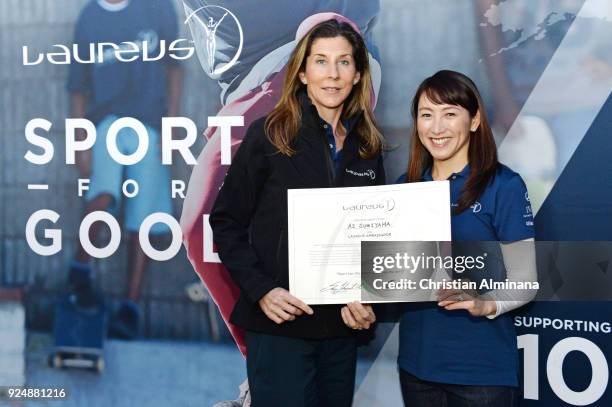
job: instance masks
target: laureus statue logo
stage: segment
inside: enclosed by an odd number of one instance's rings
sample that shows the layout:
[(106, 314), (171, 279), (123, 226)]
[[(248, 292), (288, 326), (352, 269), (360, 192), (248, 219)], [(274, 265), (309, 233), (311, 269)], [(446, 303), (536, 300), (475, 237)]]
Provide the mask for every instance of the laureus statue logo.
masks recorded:
[(215, 5), (207, 5), (191, 11), (186, 7), (187, 18), (184, 23), (189, 25), (196, 47), (196, 51), (203, 68), (210, 77), (217, 78), (237, 63), (243, 49), (243, 33), (241, 25), (235, 15), (229, 10), (223, 7)]

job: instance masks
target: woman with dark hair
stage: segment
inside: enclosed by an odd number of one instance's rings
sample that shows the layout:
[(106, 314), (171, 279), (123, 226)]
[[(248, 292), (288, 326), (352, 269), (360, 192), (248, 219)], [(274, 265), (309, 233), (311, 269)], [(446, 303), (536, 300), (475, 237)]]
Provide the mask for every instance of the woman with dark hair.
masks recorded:
[[(287, 190), (291, 188), (312, 188), (377, 185), (386, 182), (381, 155), (383, 140), (372, 115), (371, 81), (367, 51), (362, 37), (345, 18), (339, 17), (314, 26), (297, 44), (289, 60), (280, 101), (269, 115), (252, 123), (233, 160), (212, 211), (210, 221), (219, 256), (240, 288), (240, 298), (232, 313), (231, 322), (246, 330), (247, 372), (253, 406), (351, 406), (354, 387), (356, 355), (355, 330), (368, 329), (375, 319), (372, 307), (355, 302), (344, 306), (309, 306), (288, 292)], [(375, 177), (359, 176), (366, 171), (374, 171)]]
[[(496, 276), (497, 280), (532, 282), (536, 279), (533, 218), (525, 184), (519, 175), (497, 161), (496, 148), (481, 97), (474, 83), (462, 73), (445, 70), (425, 79), (417, 90), (412, 103), (413, 131), (406, 182), (449, 180), (450, 186), (453, 251), (459, 246), (487, 247), (489, 260), (498, 259), (497, 263), (487, 261), (488, 270), (479, 276), (472, 273), (472, 278)], [(490, 290), (477, 293), (452, 289), (438, 291), (438, 303), (410, 304), (401, 319), (399, 362), (402, 392), (406, 406), (518, 406), (518, 355), (515, 329), (507, 312), (531, 301), (535, 291)], [(497, 240), (504, 244), (486, 244)]]

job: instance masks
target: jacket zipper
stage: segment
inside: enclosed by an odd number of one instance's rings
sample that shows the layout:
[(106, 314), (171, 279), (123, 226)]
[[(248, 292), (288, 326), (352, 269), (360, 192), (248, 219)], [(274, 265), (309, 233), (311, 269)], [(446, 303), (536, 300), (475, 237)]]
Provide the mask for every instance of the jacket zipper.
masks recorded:
[(325, 151), (326, 161), (326, 165), (328, 178), (328, 182), (330, 187), (334, 187), (335, 185), (335, 175), (336, 177), (334, 166), (331, 155), (331, 151), (327, 144), (326, 139), (325, 141), (325, 137), (323, 134), (323, 146)]

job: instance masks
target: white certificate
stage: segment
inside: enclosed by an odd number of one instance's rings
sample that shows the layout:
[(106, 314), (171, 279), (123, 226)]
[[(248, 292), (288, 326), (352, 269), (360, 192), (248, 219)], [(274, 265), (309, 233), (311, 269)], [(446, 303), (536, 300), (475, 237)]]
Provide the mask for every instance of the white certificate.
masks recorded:
[(293, 189), (288, 191), (289, 282), (290, 292), (308, 304), (342, 304), (361, 299), (361, 241), (451, 241), (451, 234), (449, 181), (433, 181), (431, 182), (409, 183), (381, 186), (313, 189)]

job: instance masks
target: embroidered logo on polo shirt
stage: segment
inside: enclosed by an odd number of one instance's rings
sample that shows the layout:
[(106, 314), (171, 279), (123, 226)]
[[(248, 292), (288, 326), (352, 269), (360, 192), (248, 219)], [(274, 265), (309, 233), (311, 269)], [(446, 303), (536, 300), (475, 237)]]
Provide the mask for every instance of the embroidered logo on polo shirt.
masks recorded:
[(373, 180), (377, 179), (376, 178), (376, 172), (373, 170), (368, 170), (363, 172), (359, 172), (348, 169), (345, 170), (345, 172), (355, 176), (362, 177), (368, 177)]
[(472, 205), (469, 207), (472, 209), (473, 213), (477, 213), (481, 211), (482, 207), (480, 203), (477, 201)]

